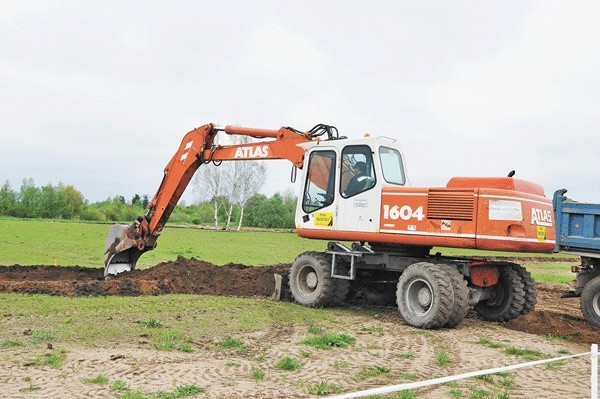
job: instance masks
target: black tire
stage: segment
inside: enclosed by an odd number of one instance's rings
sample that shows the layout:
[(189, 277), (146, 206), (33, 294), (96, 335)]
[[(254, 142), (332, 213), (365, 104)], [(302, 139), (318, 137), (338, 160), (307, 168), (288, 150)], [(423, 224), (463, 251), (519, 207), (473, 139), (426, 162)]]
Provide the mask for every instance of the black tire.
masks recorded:
[(600, 327), (600, 276), (598, 276), (586, 283), (582, 291), (580, 302), (582, 312), (587, 322), (594, 327)]
[(454, 296), (452, 311), (445, 327), (452, 328), (460, 324), (466, 315), (469, 309), (469, 290), (465, 279), (462, 273), (461, 274), (455, 266), (445, 265), (441, 265), (448, 276), (452, 285)]
[(523, 315), (533, 310), (537, 302), (537, 292), (534, 280), (531, 275), (523, 266), (516, 264), (511, 264), (511, 267), (516, 271), (520, 278), (524, 286), (524, 303), (523, 308), (520, 313)]
[(397, 288), (397, 302), (400, 313), (407, 324), (416, 327), (430, 329), (441, 328), (447, 323), (452, 312), (454, 301), (454, 293), (447, 274), (441, 266), (425, 262), (420, 262), (409, 266), (400, 277)]
[(513, 319), (520, 315), (525, 303), (525, 295), (524, 286), (518, 273), (511, 266), (500, 266), (499, 271), (499, 282), (494, 286), (496, 293), (495, 297), (487, 300), (482, 301), (475, 305), (475, 309), (482, 319), (488, 321), (505, 322)]
[(333, 304), (340, 304), (345, 300), (348, 293), (349, 285), (348, 281), (331, 277), (331, 257), (325, 254), (316, 252), (307, 252), (298, 256), (292, 265), (289, 278), (292, 295), (297, 303), (307, 307), (325, 306)]

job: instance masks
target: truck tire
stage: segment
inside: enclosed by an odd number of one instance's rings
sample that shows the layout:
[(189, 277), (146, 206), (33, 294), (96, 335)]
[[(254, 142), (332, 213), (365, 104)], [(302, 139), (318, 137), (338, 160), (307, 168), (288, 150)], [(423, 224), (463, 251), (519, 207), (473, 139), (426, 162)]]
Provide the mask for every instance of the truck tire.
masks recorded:
[(520, 313), (521, 315), (528, 313), (533, 310), (537, 302), (537, 292), (534, 281), (530, 273), (523, 266), (516, 264), (512, 264), (511, 266), (517, 273), (521, 279), (524, 286), (524, 303), (523, 308)]
[(441, 266), (426, 262), (420, 262), (410, 266), (401, 274), (397, 287), (397, 302), (400, 313), (406, 323), (414, 327), (430, 329), (441, 328), (447, 323), (452, 313), (454, 301), (454, 293), (447, 274)]
[(289, 278), (292, 295), (297, 303), (308, 307), (325, 306), (333, 304), (339, 304), (343, 302), (348, 294), (349, 282), (345, 280), (337, 279), (331, 277), (331, 258), (325, 254), (316, 252), (307, 252), (298, 256), (292, 265)]
[(520, 276), (511, 266), (501, 266), (499, 272), (499, 280), (495, 287), (496, 294), (494, 298), (482, 301), (475, 305), (475, 309), (482, 319), (488, 321), (505, 322), (513, 319), (520, 315), (525, 303), (525, 295), (524, 286)]
[(444, 264), (441, 265), (448, 276), (452, 285), (454, 295), (453, 300), (453, 307), (449, 318), (444, 327), (452, 328), (460, 324), (468, 312), (469, 306), (469, 290), (465, 279), (462, 273), (460, 273), (456, 267)]
[(582, 312), (587, 322), (594, 327), (600, 327), (600, 276), (598, 276), (586, 283), (582, 291), (580, 302)]

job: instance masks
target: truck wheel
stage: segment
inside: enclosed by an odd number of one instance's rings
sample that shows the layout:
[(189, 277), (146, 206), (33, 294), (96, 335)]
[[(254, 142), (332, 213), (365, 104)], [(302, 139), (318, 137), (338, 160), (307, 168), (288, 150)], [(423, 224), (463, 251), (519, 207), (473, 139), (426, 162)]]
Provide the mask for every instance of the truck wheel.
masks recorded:
[(367, 283), (363, 285), (360, 291), (365, 300), (370, 303), (375, 304), (388, 305), (396, 302), (396, 288), (393, 284), (383, 283)]
[(520, 314), (524, 314), (528, 313), (533, 310), (537, 302), (537, 292), (534, 281), (530, 273), (523, 266), (516, 264), (512, 264), (511, 267), (516, 271), (520, 278), (524, 286), (524, 304)]
[(454, 300), (454, 293), (447, 274), (441, 266), (425, 262), (420, 262), (409, 266), (400, 277), (397, 288), (397, 302), (401, 316), (411, 326), (422, 328), (433, 329), (442, 327), (447, 323), (452, 312)]
[(331, 261), (330, 257), (322, 253), (314, 252), (307, 252), (298, 256), (292, 265), (289, 278), (290, 280), (290, 289), (295, 301), (299, 304), (310, 307), (321, 306), (325, 306), (331, 304), (338, 304), (344, 301), (348, 292), (349, 284), (347, 280), (334, 279), (331, 275)]
[(441, 265), (448, 276), (452, 285), (454, 295), (453, 300), (453, 308), (445, 327), (452, 328), (461, 323), (465, 316), (469, 308), (469, 290), (467, 284), (467, 282), (462, 274), (453, 266), (445, 264)]
[(587, 283), (585, 285), (582, 291), (580, 302), (581, 309), (585, 319), (591, 325), (595, 327), (600, 327), (600, 276), (594, 278)]
[(475, 309), (482, 318), (487, 321), (505, 322), (511, 320), (520, 315), (525, 303), (525, 295), (524, 286), (518, 273), (509, 266), (500, 267), (498, 283), (494, 286), (495, 290), (495, 297), (483, 301), (475, 305)]

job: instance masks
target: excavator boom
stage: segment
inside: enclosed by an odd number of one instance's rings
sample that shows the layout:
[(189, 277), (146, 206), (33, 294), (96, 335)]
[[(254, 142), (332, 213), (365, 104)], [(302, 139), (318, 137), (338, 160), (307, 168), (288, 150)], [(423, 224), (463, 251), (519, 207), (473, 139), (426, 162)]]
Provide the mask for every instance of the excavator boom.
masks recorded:
[[(130, 225), (112, 225), (106, 239), (104, 257), (105, 277), (134, 269), (138, 259), (143, 253), (156, 247), (156, 242), (164, 226), (196, 171), (203, 164), (226, 160), (287, 159), (296, 167), (302, 168), (304, 160), (304, 150), (298, 145), (315, 139), (326, 131), (331, 137), (333, 131), (338, 132), (334, 127), (319, 125), (307, 132), (301, 132), (288, 127), (283, 127), (278, 130), (273, 130), (227, 126), (221, 129), (212, 124), (207, 124), (191, 131), (185, 135), (177, 151), (165, 168), (162, 181), (149, 206), (146, 214), (140, 216)], [(243, 135), (258, 138), (269, 138), (273, 140), (233, 145), (215, 146), (215, 137), (220, 131), (232, 135)]]

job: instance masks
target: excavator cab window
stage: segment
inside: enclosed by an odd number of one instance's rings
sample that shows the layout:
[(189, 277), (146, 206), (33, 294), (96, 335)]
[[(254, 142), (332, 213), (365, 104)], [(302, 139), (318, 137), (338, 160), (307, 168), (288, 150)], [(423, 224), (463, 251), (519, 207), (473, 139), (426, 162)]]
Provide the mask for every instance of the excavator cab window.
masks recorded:
[(342, 152), (342, 157), (340, 189), (342, 197), (348, 198), (368, 190), (375, 186), (375, 173), (373, 165), (372, 152), (370, 147), (366, 145), (345, 146)]
[(406, 181), (403, 166), (401, 154), (398, 150), (391, 148), (382, 146), (379, 150), (380, 160), (384, 178), (387, 183), (399, 185), (404, 185)]
[(332, 204), (334, 200), (335, 184), (335, 175), (336, 155), (335, 151), (326, 150), (322, 151), (316, 151), (311, 154), (307, 170), (307, 177), (306, 184), (303, 196), (303, 210), (307, 213), (320, 209)]

